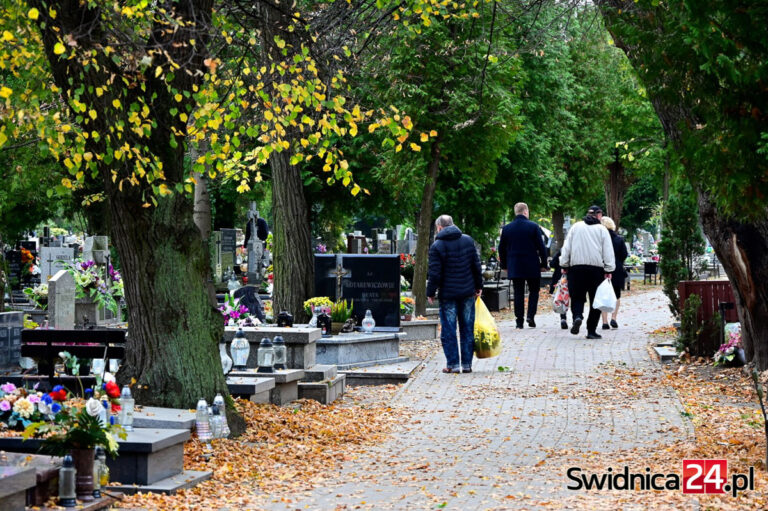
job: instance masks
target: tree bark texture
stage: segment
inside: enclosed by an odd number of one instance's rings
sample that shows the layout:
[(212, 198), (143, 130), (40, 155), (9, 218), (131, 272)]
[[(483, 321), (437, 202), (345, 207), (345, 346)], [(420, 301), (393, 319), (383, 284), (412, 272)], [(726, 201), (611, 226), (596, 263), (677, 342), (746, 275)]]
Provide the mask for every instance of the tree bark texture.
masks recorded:
[(607, 215), (613, 219), (618, 229), (621, 218), (625, 194), (629, 184), (626, 174), (624, 164), (617, 159), (607, 166), (609, 172), (604, 184), (606, 203)]
[(418, 219), (418, 225), (417, 229), (418, 239), (415, 257), (413, 285), (412, 289), (415, 301), (415, 314), (420, 315), (426, 315), (426, 291), (429, 248), (431, 244), (431, 227), (433, 220), (433, 212), (434, 198), (439, 170), (441, 149), (439, 137), (432, 142), (430, 158)]
[(290, 164), (290, 156), (288, 151), (271, 155), (270, 161), (273, 175), (273, 192), (272, 196), (274, 220), (273, 233), (273, 266), (274, 272), (273, 309), (276, 313), (281, 310), (286, 310), (292, 313), (298, 322), (307, 320), (302, 303), (314, 294), (314, 264), (308, 205), (305, 199), (299, 167)]
[(564, 226), (565, 220), (563, 211), (558, 209), (552, 212), (552, 220), (554, 239), (555, 237), (554, 245), (550, 251), (552, 256), (559, 250), (561, 249), (564, 243), (565, 236), (564, 231)]

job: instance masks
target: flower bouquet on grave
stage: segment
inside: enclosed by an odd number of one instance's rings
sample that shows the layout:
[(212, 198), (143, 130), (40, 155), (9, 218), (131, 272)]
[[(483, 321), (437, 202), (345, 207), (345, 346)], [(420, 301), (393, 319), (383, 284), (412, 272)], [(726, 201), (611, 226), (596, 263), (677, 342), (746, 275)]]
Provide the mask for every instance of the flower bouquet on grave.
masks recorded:
[(713, 365), (717, 366), (720, 365), (730, 367), (740, 367), (745, 365), (745, 357), (742, 345), (741, 332), (739, 331), (733, 331), (729, 333), (729, 338), (727, 342), (721, 345), (717, 352), (715, 353), (713, 358), (714, 360)]
[(413, 256), (409, 254), (400, 254), (400, 262), (401, 276), (405, 278), (408, 282), (410, 287), (413, 281), (415, 260)]
[(247, 307), (241, 304), (239, 299), (234, 298), (231, 294), (225, 294), (225, 303), (219, 309), (223, 316), (225, 326), (255, 326), (261, 322), (258, 319), (251, 316)]
[(75, 285), (76, 298), (90, 298), (101, 308), (109, 310), (117, 316), (119, 311), (117, 299), (124, 295), (123, 283), (120, 274), (109, 264), (108, 275), (114, 284), (110, 288), (102, 271), (93, 260), (86, 261), (76, 260), (75, 262), (59, 261), (73, 277)]
[(34, 422), (42, 421), (45, 418), (37, 404), (42, 400), (44, 393), (15, 386), (12, 382), (0, 385), (0, 423), (6, 428), (19, 431), (22, 430)]
[(412, 297), (406, 296), (401, 296), (400, 301), (400, 306), (401, 316), (403, 316), (405, 320), (409, 320), (413, 313), (415, 308), (415, 301)]
[(47, 308), (48, 300), (48, 284), (40, 284), (30, 288), (25, 288), (23, 292), (24, 292), (35, 305), (35, 307), (45, 310)]
[(333, 305), (333, 301), (328, 297), (314, 297), (304, 301), (303, 306), (304, 310), (309, 317), (312, 317), (314, 309), (317, 307), (325, 308), (326, 307), (330, 307)]
[(332, 304), (330, 310), (332, 334), (337, 335), (340, 333), (345, 323), (349, 320), (352, 315), (352, 311), (354, 302), (348, 303), (346, 299), (342, 299)]

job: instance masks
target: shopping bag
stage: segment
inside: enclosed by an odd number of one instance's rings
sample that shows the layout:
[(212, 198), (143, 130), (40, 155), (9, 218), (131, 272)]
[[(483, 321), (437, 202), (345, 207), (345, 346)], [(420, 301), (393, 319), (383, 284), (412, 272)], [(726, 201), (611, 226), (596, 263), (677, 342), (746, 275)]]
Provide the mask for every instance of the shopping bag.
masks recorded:
[(601, 310), (603, 312), (613, 312), (616, 306), (617, 299), (610, 279), (604, 279), (597, 289), (594, 302), (592, 308)]
[(569, 310), (570, 304), (570, 296), (568, 286), (567, 277), (564, 275), (560, 280), (556, 287), (553, 297), (553, 302), (552, 307), (554, 312), (558, 314), (565, 314)]
[(480, 359), (495, 357), (501, 353), (501, 339), (495, 321), (480, 297), (477, 297), (475, 304), (474, 343), (474, 347), (475, 355)]

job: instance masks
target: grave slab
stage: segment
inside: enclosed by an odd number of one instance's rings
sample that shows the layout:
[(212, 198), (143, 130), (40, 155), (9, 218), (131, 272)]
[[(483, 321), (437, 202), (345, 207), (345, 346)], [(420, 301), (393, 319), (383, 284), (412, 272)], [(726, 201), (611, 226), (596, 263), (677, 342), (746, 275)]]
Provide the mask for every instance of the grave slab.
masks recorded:
[[(4, 467), (15, 467), (21, 469), (33, 468), (35, 472), (35, 485), (26, 491), (26, 504), (34, 506), (41, 506), (52, 496), (58, 495), (58, 471), (61, 465), (61, 458), (43, 455), (12, 453), (2, 453), (0, 460)], [(0, 476), (0, 494), (7, 481)], [(0, 509), (6, 509), (3, 504), (0, 496)]]
[(350, 386), (367, 385), (376, 385), (404, 383), (413, 375), (417, 368), (421, 365), (421, 361), (406, 361), (393, 364), (386, 364), (340, 371), (340, 374), (346, 375), (346, 384)]
[(281, 370), (274, 373), (258, 373), (254, 370), (240, 371), (230, 373), (230, 377), (235, 378), (270, 378), (274, 383), (274, 387), (270, 391), (269, 401), (273, 404), (282, 405), (294, 400), (298, 399), (298, 381), (304, 377), (304, 371), (295, 369)]
[(401, 327), (404, 333), (406, 334), (405, 341), (425, 340), (430, 340), (438, 338), (438, 333), (437, 333), (439, 322), (438, 320), (415, 320), (411, 321), (405, 321), (401, 322)]
[(399, 357), (399, 343), (403, 333), (375, 333), (371, 334), (355, 333), (348, 333), (321, 339), (317, 341), (317, 363), (328, 365), (338, 365), (340, 370), (352, 367), (378, 364), (397, 361)]
[(195, 486), (201, 482), (210, 479), (212, 475), (212, 471), (200, 471), (184, 470), (182, 472), (167, 478), (160, 480), (148, 485), (120, 485), (110, 486), (108, 491), (115, 491), (127, 494), (134, 494), (139, 492), (146, 493), (152, 493), (175, 494), (178, 490), (190, 488)]
[(302, 382), (317, 382), (329, 380), (333, 380), (338, 374), (337, 367), (334, 365), (323, 365), (319, 364), (314, 366), (310, 369), (306, 369)]
[(678, 354), (675, 348), (664, 346), (655, 346), (654, 349), (660, 358), (661, 362), (668, 362), (674, 360), (678, 358)]
[[(306, 325), (298, 325), (290, 328), (266, 327), (246, 327), (242, 329), (251, 347), (247, 364), (248, 368), (257, 366), (257, 351), (262, 338), (266, 337), (273, 341), (276, 335), (282, 336), (286, 345), (286, 366), (293, 369), (308, 369), (316, 364), (316, 341), (321, 338), (321, 330), (317, 328), (310, 328)], [(225, 327), (224, 339), (229, 345), (237, 331), (238, 327)]]
[[(266, 378), (251, 376), (228, 376), (226, 380), (230, 394), (247, 398), (254, 402), (268, 402), (269, 393), (275, 386), (275, 380), (271, 378)], [(267, 401), (255, 401), (251, 396), (260, 396), (267, 395)]]
[(343, 395), (345, 391), (346, 381), (346, 376), (342, 373), (333, 378), (324, 381), (304, 382), (299, 382), (298, 387), (299, 399), (312, 399), (324, 404), (330, 404)]
[(178, 429), (185, 429), (189, 430), (193, 429), (195, 421), (195, 412), (188, 410), (177, 409), (158, 407), (137, 407), (134, 413), (134, 420), (133, 424), (134, 428)]
[(0, 509), (11, 511), (23, 511), (25, 508), (27, 490), (36, 488), (36, 471), (34, 467), (14, 464), (0, 467)]

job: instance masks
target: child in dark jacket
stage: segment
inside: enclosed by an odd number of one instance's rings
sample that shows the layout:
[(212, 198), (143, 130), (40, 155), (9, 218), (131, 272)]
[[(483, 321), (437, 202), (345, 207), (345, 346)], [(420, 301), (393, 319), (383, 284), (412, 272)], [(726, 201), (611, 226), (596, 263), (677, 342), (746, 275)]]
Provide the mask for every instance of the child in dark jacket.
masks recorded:
[[(562, 276), (562, 269), (560, 265), (560, 258), (561, 252), (559, 248), (553, 257), (550, 262), (550, 268), (552, 269), (553, 273), (549, 288), (550, 294), (554, 294), (556, 285), (558, 284)], [(568, 329), (568, 326), (566, 317), (566, 313), (560, 314), (561, 322), (561, 329)]]

